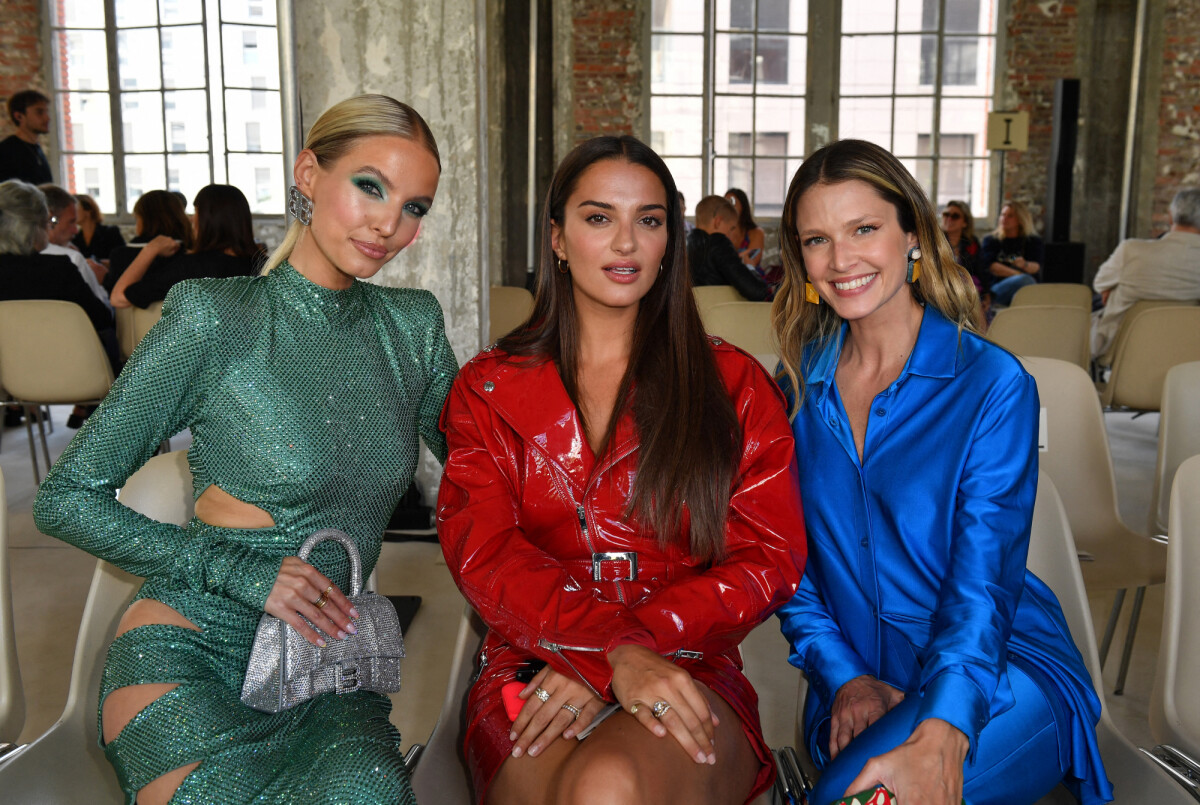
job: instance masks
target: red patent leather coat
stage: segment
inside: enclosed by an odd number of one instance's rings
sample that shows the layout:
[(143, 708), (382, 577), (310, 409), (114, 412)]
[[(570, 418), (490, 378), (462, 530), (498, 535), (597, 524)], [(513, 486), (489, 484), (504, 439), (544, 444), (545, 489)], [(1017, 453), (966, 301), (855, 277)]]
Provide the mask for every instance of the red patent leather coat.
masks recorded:
[(467, 752), (480, 796), (512, 746), (498, 691), (526, 661), (536, 658), (586, 683), (603, 698), (614, 701), (606, 652), (623, 643), (641, 644), (673, 658), (732, 705), (764, 762), (763, 786), (771, 781), (770, 760), (759, 727), (756, 695), (744, 677), (738, 645), (747, 634), (793, 595), (803, 570), (806, 547), (792, 436), (778, 387), (758, 363), (744, 352), (712, 339), (718, 370), (733, 400), (743, 434), (743, 450), (728, 517), (725, 559), (710, 567), (690, 557), (685, 543), (663, 549), (655, 536), (625, 515), (637, 463), (639, 441), (628, 412), (617, 421), (612, 450), (598, 463), (592, 454), (581, 421), (552, 362), (531, 366), (510, 361), (500, 349), (487, 349), (460, 370), (441, 417), (450, 450), (438, 500), (439, 535), (448, 566), (462, 592), (490, 628), (480, 654), (481, 673), (468, 702)]

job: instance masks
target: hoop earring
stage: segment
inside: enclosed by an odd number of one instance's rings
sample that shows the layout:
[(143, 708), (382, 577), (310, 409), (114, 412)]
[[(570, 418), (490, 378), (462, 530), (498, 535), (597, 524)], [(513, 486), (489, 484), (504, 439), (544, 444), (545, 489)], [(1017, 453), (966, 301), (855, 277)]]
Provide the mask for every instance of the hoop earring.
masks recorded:
[(308, 197), (296, 186), (292, 184), (288, 191), (288, 210), (291, 215), (304, 226), (309, 226), (311, 223), (313, 204), (312, 200)]
[(811, 282), (807, 282), (804, 284), (805, 292), (805, 301), (815, 305), (819, 305), (821, 301), (820, 297), (814, 286)]
[(906, 280), (908, 284), (912, 284), (920, 279), (921, 271), (921, 263), (920, 265), (921, 252), (919, 247), (914, 247), (909, 250), (907, 257), (908, 262)]
[(569, 273), (569, 264), (566, 260), (559, 258), (556, 263), (556, 266), (559, 273), (564, 275)]

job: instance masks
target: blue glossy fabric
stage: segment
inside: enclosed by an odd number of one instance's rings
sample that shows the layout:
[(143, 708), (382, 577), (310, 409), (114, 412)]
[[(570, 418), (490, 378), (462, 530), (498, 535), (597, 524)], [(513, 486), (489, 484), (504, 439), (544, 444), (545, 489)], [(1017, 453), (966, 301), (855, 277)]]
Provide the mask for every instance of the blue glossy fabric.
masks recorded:
[(916, 345), (898, 379), (873, 400), (861, 463), (834, 378), (846, 329), (805, 352), (805, 396), (793, 422), (809, 543), (809, 561), (797, 595), (777, 613), (793, 649), (789, 660), (804, 671), (812, 687), (806, 712), (806, 735), (810, 746), (841, 685), (867, 673), (921, 698), (915, 722), (938, 717), (961, 729), (972, 742), (967, 764), (976, 762), (980, 730), (1015, 703), (1006, 672), (1009, 657), (1016, 657), (1042, 677), (1069, 716), (1070, 730), (1058, 746), (1066, 783), (1086, 805), (1112, 799), (1094, 734), (1101, 708), (1052, 590), (1025, 569), (1038, 470), (1036, 441), (1039, 405), (1035, 383), (1011, 354), (956, 326), (930, 306), (925, 310)]

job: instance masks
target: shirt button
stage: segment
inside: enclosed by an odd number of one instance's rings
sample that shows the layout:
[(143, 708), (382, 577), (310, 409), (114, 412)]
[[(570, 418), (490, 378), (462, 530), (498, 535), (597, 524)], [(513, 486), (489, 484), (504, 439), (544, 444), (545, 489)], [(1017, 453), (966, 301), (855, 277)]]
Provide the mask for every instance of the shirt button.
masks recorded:
[(486, 381), (483, 385), (483, 391), (490, 392), (494, 390), (495, 386), (494, 382), (490, 381)]
[(860, 541), (861, 546), (866, 547), (868, 546), (868, 540), (866, 537), (862, 537)]
[(886, 415), (886, 409), (882, 408), (878, 408), (874, 410), (876, 415), (881, 417)]

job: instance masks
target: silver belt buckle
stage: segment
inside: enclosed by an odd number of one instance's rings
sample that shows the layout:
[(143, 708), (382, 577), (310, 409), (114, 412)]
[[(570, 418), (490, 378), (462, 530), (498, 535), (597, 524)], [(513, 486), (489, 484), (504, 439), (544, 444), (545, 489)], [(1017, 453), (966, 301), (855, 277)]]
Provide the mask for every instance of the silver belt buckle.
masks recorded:
[(633, 581), (637, 579), (638, 573), (637, 552), (603, 552), (592, 554), (593, 581), (603, 581), (602, 574), (602, 563), (607, 562), (629, 562), (629, 575), (624, 579), (617, 580)]

